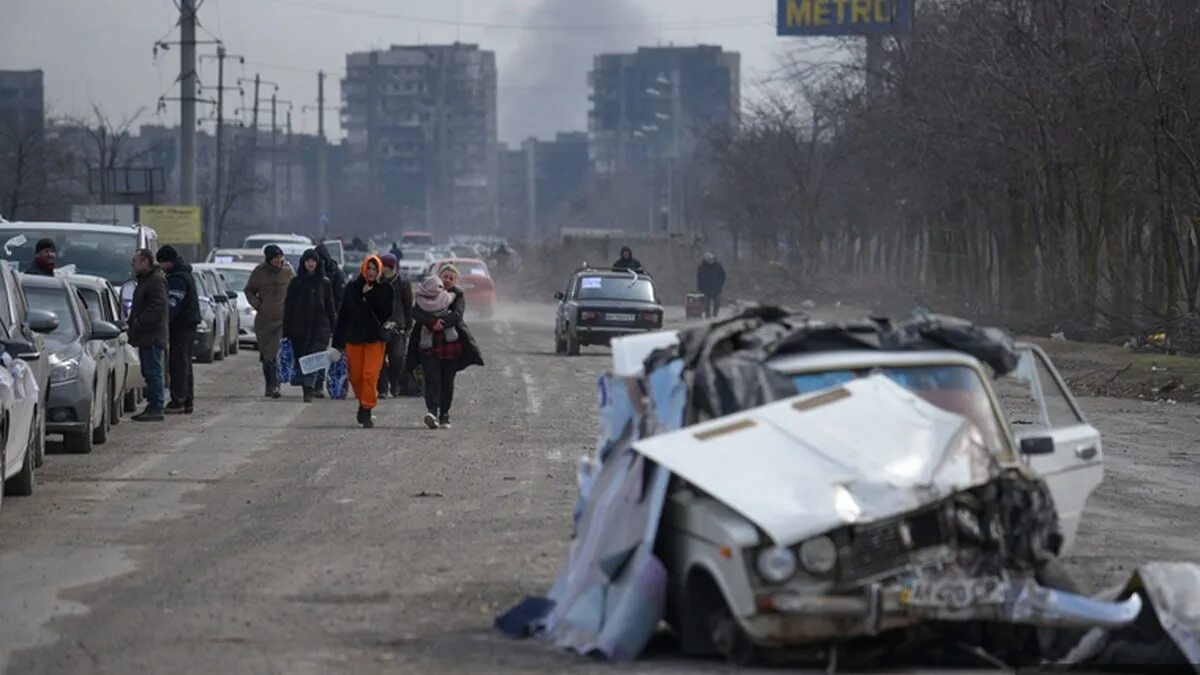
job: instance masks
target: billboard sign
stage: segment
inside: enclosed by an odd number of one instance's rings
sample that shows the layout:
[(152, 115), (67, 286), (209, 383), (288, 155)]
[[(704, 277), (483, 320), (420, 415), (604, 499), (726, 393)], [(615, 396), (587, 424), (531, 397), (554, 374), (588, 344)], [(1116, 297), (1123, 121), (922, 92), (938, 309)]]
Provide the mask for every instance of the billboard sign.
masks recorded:
[(913, 13), (913, 0), (778, 0), (777, 36), (841, 36), (906, 34), (911, 29)]
[(138, 209), (141, 224), (152, 228), (157, 232), (160, 243), (198, 245), (202, 243), (201, 216), (201, 208), (194, 206), (142, 206)]
[(135, 222), (135, 206), (126, 204), (106, 204), (102, 205), (71, 205), (71, 221), (77, 223), (120, 225), (132, 226)]

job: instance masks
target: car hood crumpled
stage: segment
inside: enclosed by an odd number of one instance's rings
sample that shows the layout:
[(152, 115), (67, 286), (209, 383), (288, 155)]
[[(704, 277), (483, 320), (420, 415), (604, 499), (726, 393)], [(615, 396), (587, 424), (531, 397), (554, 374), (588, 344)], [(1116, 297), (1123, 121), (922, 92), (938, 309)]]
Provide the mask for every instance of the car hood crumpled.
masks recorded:
[(776, 544), (789, 545), (844, 525), (874, 521), (907, 512), (965, 489), (985, 484), (999, 473), (999, 467), (974, 426), (965, 418), (932, 405), (879, 374), (818, 393), (790, 398), (636, 442), (633, 448), (757, 524)]

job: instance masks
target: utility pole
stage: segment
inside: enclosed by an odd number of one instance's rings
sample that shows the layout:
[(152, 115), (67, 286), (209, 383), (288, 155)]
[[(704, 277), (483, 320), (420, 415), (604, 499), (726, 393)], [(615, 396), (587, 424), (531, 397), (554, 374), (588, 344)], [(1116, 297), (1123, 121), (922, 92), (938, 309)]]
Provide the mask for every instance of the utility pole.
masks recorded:
[[(223, 226), (222, 217), (225, 186), (225, 167), (224, 138), (225, 132), (224, 105), (224, 92), (228, 89), (237, 89), (233, 87), (225, 87), (224, 66), (226, 58), (230, 58), (223, 45), (218, 45), (216, 59), (218, 63), (218, 75), (216, 109), (217, 116), (216, 125), (216, 139), (215, 176), (212, 201), (213, 207), (206, 220), (209, 225), (206, 231), (205, 242), (210, 250), (220, 245)], [(201, 55), (200, 60), (215, 58), (210, 55)], [(240, 61), (244, 62), (243, 57), (237, 56)]]
[(195, 148), (196, 126), (196, 13), (195, 0), (180, 0), (181, 56), (181, 75), (180, 170), (180, 200), (183, 205), (196, 205), (196, 180), (195, 176), (196, 162)]
[(273, 93), (271, 97), (271, 212), (271, 222), (273, 228), (277, 228), (278, 222), (278, 197), (276, 185), (277, 181), (277, 158), (276, 154), (277, 146), (277, 94)]
[(318, 127), (317, 190), (318, 222), (319, 233), (323, 239), (327, 234), (327, 219), (329, 211), (329, 197), (327, 144), (324, 125), (325, 100), (324, 93), (324, 87), (325, 73), (321, 70), (318, 74)]
[(294, 148), (293, 141), (292, 118), (292, 112), (289, 107), (286, 118), (286, 175), (285, 184), (286, 198), (285, 205), (290, 205), (293, 201), (292, 183), (293, 165), (293, 152)]

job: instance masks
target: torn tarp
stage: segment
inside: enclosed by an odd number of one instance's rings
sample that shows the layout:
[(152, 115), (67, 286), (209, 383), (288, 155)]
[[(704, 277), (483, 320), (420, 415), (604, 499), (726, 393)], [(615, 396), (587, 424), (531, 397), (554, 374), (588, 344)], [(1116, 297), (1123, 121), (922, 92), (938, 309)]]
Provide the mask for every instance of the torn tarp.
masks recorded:
[(651, 373), (647, 380), (650, 410), (640, 415), (628, 389), (636, 382), (605, 375), (599, 383), (601, 396), (600, 429), (594, 464), (600, 467), (582, 488), (576, 527), (567, 563), (545, 598), (528, 598), (495, 621), (495, 628), (512, 636), (541, 635), (558, 646), (615, 660), (632, 660), (644, 649), (665, 612), (667, 578), (665, 568), (652, 551), (670, 477), (670, 472), (632, 450), (632, 442), (648, 430), (669, 431), (682, 426), (685, 395), (681, 377), (682, 363), (675, 362)]

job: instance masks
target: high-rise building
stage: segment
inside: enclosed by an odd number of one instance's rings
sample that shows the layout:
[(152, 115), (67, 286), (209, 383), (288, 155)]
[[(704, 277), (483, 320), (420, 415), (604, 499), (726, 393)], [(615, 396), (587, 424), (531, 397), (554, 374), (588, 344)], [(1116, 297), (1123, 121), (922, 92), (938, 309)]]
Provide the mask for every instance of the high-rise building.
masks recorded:
[(343, 110), (342, 120), (346, 133), (346, 173), (348, 180), (358, 180), (370, 193), (371, 200), (381, 200), (395, 221), (370, 223), (378, 231), (397, 231), (403, 229), (426, 229), (439, 235), (492, 231), (496, 221), (498, 185), (497, 132), (497, 77), (494, 53), (473, 45), (456, 43), (451, 45), (393, 46), (387, 50), (352, 53), (347, 56), (346, 75), (342, 82)]
[(39, 70), (24, 71), (0, 70), (0, 132), (11, 134), (44, 130), (44, 84), (43, 71)]
[(503, 234), (517, 240), (536, 242), (557, 235), (563, 219), (585, 192), (589, 169), (587, 134), (580, 132), (560, 132), (553, 141), (530, 139), (524, 142), (520, 149), (502, 149), (500, 155), (500, 223)]
[(589, 75), (592, 106), (589, 116), (590, 150), (593, 171), (600, 175), (630, 170), (644, 170), (671, 158), (683, 159), (690, 155), (703, 135), (713, 130), (722, 131), (737, 127), (740, 106), (740, 55), (717, 46), (640, 48), (636, 53), (602, 54), (595, 57), (593, 70)]

